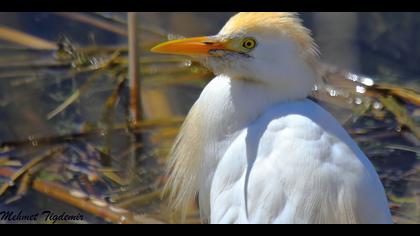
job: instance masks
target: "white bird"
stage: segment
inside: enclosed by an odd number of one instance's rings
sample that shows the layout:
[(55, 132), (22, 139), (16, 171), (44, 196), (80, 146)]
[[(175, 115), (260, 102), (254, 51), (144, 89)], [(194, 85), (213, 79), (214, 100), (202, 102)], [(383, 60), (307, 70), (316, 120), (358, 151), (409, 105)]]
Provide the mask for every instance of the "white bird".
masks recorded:
[(318, 78), (317, 71), (318, 51), (308, 29), (302, 26), (301, 21), (296, 13), (239, 13), (231, 18), (216, 36), (179, 39), (163, 43), (153, 48), (153, 52), (189, 56), (205, 65), (217, 75), (204, 89), (190, 111), (175, 142), (170, 156), (168, 188), (174, 208), (184, 212), (197, 195), (201, 216), (204, 222), (217, 223), (392, 223), (391, 215), (383, 186), (372, 164), (336, 119), (321, 107), (308, 99)]

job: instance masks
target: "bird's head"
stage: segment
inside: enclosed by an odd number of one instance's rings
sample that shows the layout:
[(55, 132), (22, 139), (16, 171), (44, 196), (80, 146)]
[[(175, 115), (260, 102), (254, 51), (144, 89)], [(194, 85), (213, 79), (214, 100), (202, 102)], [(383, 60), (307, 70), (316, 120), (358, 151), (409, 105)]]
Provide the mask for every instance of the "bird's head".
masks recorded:
[(298, 92), (309, 93), (313, 86), (316, 76), (314, 66), (317, 60), (318, 51), (308, 29), (304, 27), (296, 13), (275, 12), (271, 13), (266, 12), (256, 13), (239, 13), (231, 18), (217, 35), (174, 40), (160, 44), (152, 48), (152, 52), (169, 54), (184, 55), (189, 56), (202, 63), (216, 74), (224, 74), (233, 79), (240, 79), (263, 83), (276, 88), (288, 89), (291, 93)]

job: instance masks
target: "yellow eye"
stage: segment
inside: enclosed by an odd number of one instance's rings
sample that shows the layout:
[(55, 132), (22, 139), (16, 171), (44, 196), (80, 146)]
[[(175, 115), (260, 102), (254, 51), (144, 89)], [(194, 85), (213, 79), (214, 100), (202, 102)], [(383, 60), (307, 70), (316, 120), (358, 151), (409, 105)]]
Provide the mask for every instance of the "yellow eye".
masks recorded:
[(256, 41), (254, 39), (250, 38), (247, 38), (243, 40), (242, 43), (242, 47), (249, 50), (255, 48), (256, 44)]

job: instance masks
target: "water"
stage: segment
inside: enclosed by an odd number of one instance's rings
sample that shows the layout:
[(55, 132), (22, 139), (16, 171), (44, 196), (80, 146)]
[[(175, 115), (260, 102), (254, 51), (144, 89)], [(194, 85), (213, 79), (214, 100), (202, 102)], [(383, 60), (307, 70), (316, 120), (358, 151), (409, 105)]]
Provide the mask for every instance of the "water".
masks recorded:
[[(93, 203), (112, 202), (139, 214), (145, 214), (154, 219), (170, 221), (164, 204), (154, 192), (160, 188), (165, 157), (176, 131), (177, 124), (140, 131), (140, 139), (134, 142), (130, 133), (124, 128), (114, 129), (127, 123), (128, 88), (118, 80), (126, 73), (126, 33), (124, 23), (126, 16), (122, 13), (85, 14), (25, 13), (0, 13), (0, 25), (38, 37), (55, 44), (60, 41), (61, 50), (27, 50), (21, 45), (0, 39), (0, 142), (9, 144), (9, 150), (2, 148), (0, 152), (0, 160), (7, 158), (21, 160), (24, 164), (54, 147), (64, 147), (59, 158), (53, 158), (36, 173), (41, 180), (57, 182), (73, 190), (70, 194), (82, 199), (95, 196)], [(349, 81), (361, 82), (352, 88), (358, 96), (349, 95), (348, 90), (331, 87), (328, 91), (328, 99), (336, 98), (336, 105), (322, 102), (346, 127), (374, 163), (383, 181), (391, 201), (395, 221), (402, 223), (420, 223), (419, 176), (419, 142), (407, 128), (400, 127), (393, 116), (383, 111), (385, 105), (374, 99), (367, 99), (366, 93), (371, 86), (380, 83), (387, 83), (420, 91), (419, 74), (420, 49), (418, 29), (420, 25), (420, 13), (308, 13), (301, 13), (304, 24), (313, 31), (313, 35), (320, 48), (324, 62), (350, 74), (344, 73)], [(159, 119), (163, 124), (178, 116), (184, 116), (212, 75), (194, 63), (182, 58), (155, 56), (148, 51), (152, 46), (169, 38), (175, 38), (216, 34), (233, 13), (140, 13), (140, 30), (143, 114), (145, 119)], [(100, 219), (89, 213), (31, 190), (22, 198), (10, 204), (4, 203), (17, 194), (20, 184), (19, 180), (0, 199), (0, 210), (32, 209), (36, 211), (48, 209), (57, 212), (71, 208), (68, 212), (86, 214), (86, 219), (82, 223), (118, 222), (118, 220)], [(93, 79), (96, 72), (113, 57), (119, 47), (117, 60), (112, 62), (107, 71)], [(74, 96), (76, 89), (80, 89), (80, 96), (63, 109), (58, 109), (69, 97)], [(418, 106), (407, 104), (408, 116), (415, 118), (419, 111)], [(371, 105), (377, 112), (364, 112)], [(0, 183), (10, 181), (7, 177), (0, 177)], [(136, 154), (134, 159), (130, 153), (134, 145)], [(113, 94), (121, 94), (117, 99), (112, 99)], [(100, 24), (95, 19), (105, 23), (105, 28)], [(126, 214), (119, 218), (130, 219)]]

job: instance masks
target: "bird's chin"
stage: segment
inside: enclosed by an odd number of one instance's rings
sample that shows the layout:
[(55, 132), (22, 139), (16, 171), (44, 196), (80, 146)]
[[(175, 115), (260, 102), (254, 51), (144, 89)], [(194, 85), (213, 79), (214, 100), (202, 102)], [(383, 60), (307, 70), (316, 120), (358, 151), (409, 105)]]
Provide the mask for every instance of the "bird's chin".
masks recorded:
[(208, 57), (197, 58), (197, 61), (205, 67), (210, 71), (216, 75), (225, 74), (228, 70), (228, 64), (225, 63), (225, 60), (223, 60), (223, 57), (219, 57), (207, 56)]
[(217, 52), (218, 56), (200, 56), (192, 57), (192, 60), (197, 62), (201, 64), (214, 74), (217, 75), (225, 75), (232, 78), (241, 78), (245, 76), (242, 73), (246, 72), (246, 60), (248, 59), (237, 53), (221, 50), (217, 50)]

